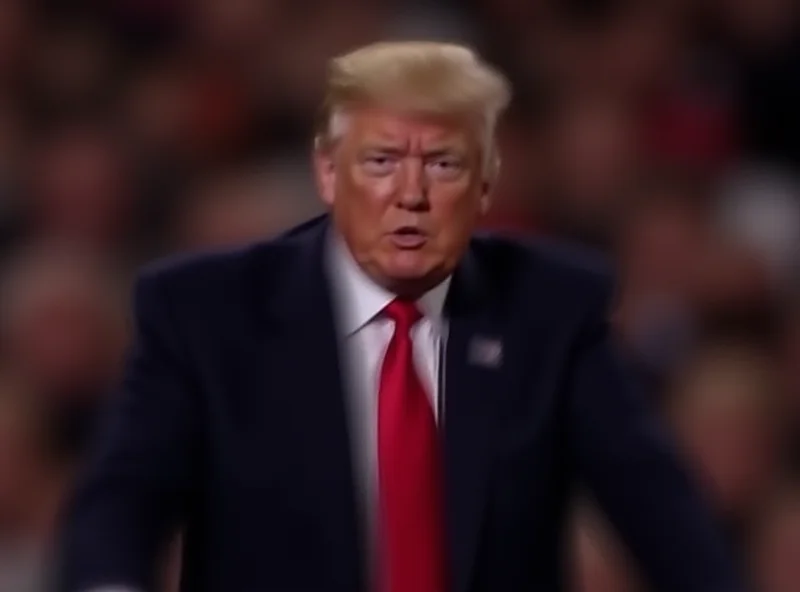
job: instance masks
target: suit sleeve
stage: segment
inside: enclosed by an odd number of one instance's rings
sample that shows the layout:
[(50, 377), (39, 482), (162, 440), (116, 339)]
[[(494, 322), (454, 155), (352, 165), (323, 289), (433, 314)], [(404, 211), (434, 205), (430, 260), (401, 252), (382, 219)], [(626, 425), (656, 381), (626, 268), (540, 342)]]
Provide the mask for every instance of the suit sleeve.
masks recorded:
[(139, 278), (134, 291), (134, 335), (118, 393), (112, 397), (109, 412), (88, 464), (66, 509), (59, 539), (57, 589), (63, 592), (78, 592), (107, 587), (143, 590), (153, 589), (157, 559), (174, 527), (180, 518), (192, 479), (193, 453), (197, 443), (198, 417), (196, 395), (186, 357), (172, 326), (168, 306), (156, 275)]
[(627, 375), (612, 337), (607, 312), (610, 290), (603, 285), (597, 306), (588, 314), (575, 350), (570, 375), (570, 392), (569, 405), (570, 439), (580, 477), (591, 490), (637, 560), (646, 577), (655, 589), (662, 592), (738, 592), (744, 589), (736, 573), (735, 566), (726, 544), (714, 525), (711, 512), (682, 466), (671, 441), (656, 412), (633, 386)]

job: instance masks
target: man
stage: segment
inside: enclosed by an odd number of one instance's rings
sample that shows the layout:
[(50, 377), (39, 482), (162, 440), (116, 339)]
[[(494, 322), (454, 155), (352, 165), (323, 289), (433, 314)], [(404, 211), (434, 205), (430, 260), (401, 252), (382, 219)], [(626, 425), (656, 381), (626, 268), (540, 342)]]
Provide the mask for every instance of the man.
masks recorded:
[(603, 276), (551, 255), (504, 240), (471, 238), (473, 229), (486, 209), (499, 162), (493, 143), (494, 123), (510, 98), (506, 81), (465, 47), (431, 43), (386, 43), (363, 48), (332, 61), (325, 112), (314, 149), (320, 193), (331, 212), (274, 240), (236, 252), (159, 265), (144, 274), (135, 289), (136, 337), (111, 425), (69, 511), (63, 541), (62, 590), (150, 590), (155, 556), (169, 529), (184, 525), (183, 590), (199, 591), (466, 592), (560, 589), (561, 531), (569, 487), (576, 474), (588, 482), (660, 591), (725, 592), (739, 590), (727, 557), (700, 500), (682, 472), (657, 422), (630, 391), (611, 350), (606, 317), (611, 291)]

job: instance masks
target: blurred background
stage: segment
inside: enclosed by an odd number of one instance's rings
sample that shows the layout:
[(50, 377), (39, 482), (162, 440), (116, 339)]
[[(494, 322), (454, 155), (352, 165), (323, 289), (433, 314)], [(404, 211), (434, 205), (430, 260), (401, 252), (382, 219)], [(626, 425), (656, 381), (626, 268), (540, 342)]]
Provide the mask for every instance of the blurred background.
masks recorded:
[[(138, 266), (156, 257), (185, 250), (234, 245), (269, 236), (320, 211), (309, 168), (310, 137), (327, 58), (361, 44), (391, 37), (454, 40), (472, 44), (506, 72), (515, 85), (515, 99), (499, 133), (504, 166), (489, 227), (502, 232), (566, 239), (607, 253), (620, 263), (620, 298), (615, 320), (647, 396), (662, 410), (748, 574), (761, 592), (800, 591), (800, 213), (800, 42), (797, 1), (789, 0), (451, 0), (0, 0), (0, 592), (46, 591), (50, 542), (59, 505), (85, 452), (86, 437), (116, 377), (128, 337), (128, 288)], [(588, 495), (575, 501), (571, 574), (576, 592), (643, 592), (636, 564)], [(164, 591), (173, 589), (176, 563), (166, 558)]]

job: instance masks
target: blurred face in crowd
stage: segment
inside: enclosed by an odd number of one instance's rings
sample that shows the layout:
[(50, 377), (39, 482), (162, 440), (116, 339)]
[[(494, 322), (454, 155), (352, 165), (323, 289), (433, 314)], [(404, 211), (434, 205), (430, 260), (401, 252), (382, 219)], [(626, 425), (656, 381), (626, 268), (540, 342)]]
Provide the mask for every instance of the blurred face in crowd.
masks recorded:
[(757, 530), (753, 546), (753, 566), (759, 590), (763, 592), (794, 592), (800, 580), (800, 492), (794, 491), (778, 502)]
[(573, 535), (573, 548), (575, 565), (571, 572), (571, 585), (569, 589), (579, 592), (636, 592), (640, 590), (639, 579), (633, 568), (633, 563), (613, 531), (592, 512), (583, 512), (580, 507), (575, 521)]
[(6, 0), (0, 3), (0, 80), (7, 81), (7, 76), (13, 72), (25, 50), (25, 39), (29, 32), (31, 20), (29, 6), (22, 0)]
[(30, 483), (36, 467), (36, 448), (33, 436), (32, 417), (23, 398), (29, 395), (28, 391), (23, 391), (17, 381), (7, 376), (0, 375), (0, 523), (13, 518), (14, 514), (20, 510), (20, 506), (26, 495), (26, 488)]
[(360, 266), (378, 283), (398, 293), (424, 291), (439, 283), (455, 268), (465, 249), (472, 232), (487, 204), (480, 126), (456, 117), (414, 115), (378, 108), (365, 108), (349, 111), (340, 137), (327, 152), (317, 152), (317, 171), (323, 199), (331, 208), (336, 225)]
[(177, 240), (179, 248), (200, 249), (238, 246), (271, 235), (302, 221), (310, 208), (303, 195), (304, 191), (290, 180), (286, 182), (266, 180), (259, 175), (240, 173), (211, 179), (204, 182), (192, 193), (188, 208), (184, 210), (179, 224)]
[(564, 108), (564, 113), (555, 121), (552, 135), (554, 167), (569, 198), (576, 201), (573, 205), (595, 209), (609, 204), (597, 203), (598, 199), (614, 194), (623, 186), (634, 164), (637, 148), (634, 123), (629, 109), (623, 104), (607, 97), (592, 97), (575, 101)]
[(2, 284), (3, 311), (2, 319), (6, 340), (6, 354), (15, 367), (47, 394), (57, 394), (95, 385), (104, 386), (117, 363), (122, 342), (121, 315), (117, 315), (117, 303), (104, 277), (93, 263), (56, 245), (22, 255)]
[(797, 3), (792, 0), (764, 0), (757, 2), (746, 0), (720, 0), (718, 4), (717, 15), (727, 26), (737, 38), (754, 48), (775, 46), (779, 47), (782, 42), (791, 37), (796, 29)]
[(783, 337), (783, 347), (780, 357), (781, 369), (787, 388), (787, 395), (789, 410), (795, 422), (800, 420), (800, 305), (795, 305), (796, 308), (792, 312), (786, 324), (786, 332)]
[(545, 194), (544, 211), (557, 231), (566, 233), (573, 238), (594, 243), (607, 243), (623, 211), (625, 191), (632, 179), (632, 172), (637, 170), (638, 146), (636, 123), (630, 109), (626, 105), (612, 97), (587, 96), (563, 103), (548, 125), (545, 141), (549, 148), (545, 155), (547, 184), (550, 188)]
[(104, 130), (82, 124), (76, 124), (58, 134), (43, 145), (32, 162), (31, 185), (36, 221), (41, 232), (86, 244), (108, 244), (121, 236), (130, 218), (129, 192), (125, 191), (124, 159), (109, 135)]
[(619, 244), (621, 255), (626, 271), (639, 290), (643, 291), (687, 294), (689, 288), (693, 263), (708, 244), (709, 229), (701, 206), (696, 205), (699, 200), (687, 201), (686, 196), (694, 197), (691, 193), (677, 193), (686, 189), (657, 186), (645, 192), (640, 204), (633, 204), (630, 217), (621, 228)]
[(720, 347), (719, 351), (707, 352), (684, 375), (679, 392), (675, 393), (676, 399), (675, 415), (679, 435), (695, 463), (699, 475), (716, 506), (726, 516), (733, 519), (745, 518), (770, 482), (776, 469), (776, 452), (780, 443), (777, 419), (774, 414), (775, 387), (770, 379), (772, 367), (762, 354), (732, 347)]

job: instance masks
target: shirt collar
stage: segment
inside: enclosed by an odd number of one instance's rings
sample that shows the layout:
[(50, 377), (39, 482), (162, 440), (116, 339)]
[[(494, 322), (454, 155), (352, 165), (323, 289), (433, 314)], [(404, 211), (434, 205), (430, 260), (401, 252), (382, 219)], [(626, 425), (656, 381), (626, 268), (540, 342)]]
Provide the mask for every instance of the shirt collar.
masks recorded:
[[(346, 337), (354, 334), (376, 317), (396, 296), (373, 281), (358, 265), (341, 237), (334, 234), (329, 250), (329, 265), (333, 283), (337, 292), (341, 329)], [(437, 326), (441, 323), (444, 305), (451, 279), (449, 275), (445, 280), (417, 300), (420, 311)]]

